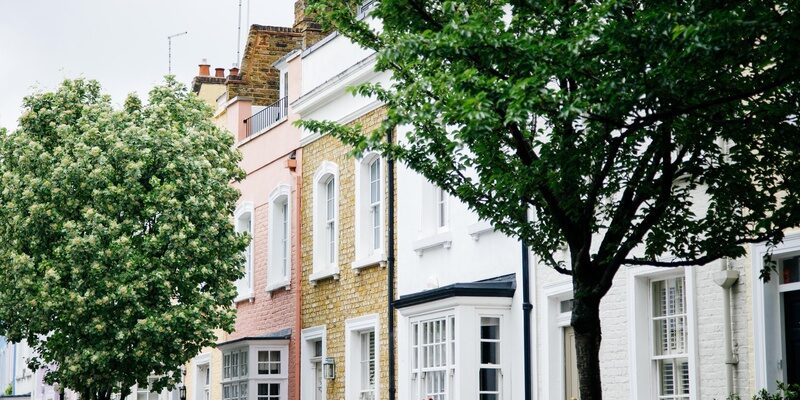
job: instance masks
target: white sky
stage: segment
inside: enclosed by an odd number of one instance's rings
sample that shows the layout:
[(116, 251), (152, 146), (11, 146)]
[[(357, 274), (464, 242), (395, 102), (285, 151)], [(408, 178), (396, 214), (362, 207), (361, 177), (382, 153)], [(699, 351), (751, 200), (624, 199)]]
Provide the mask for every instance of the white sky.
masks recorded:
[[(97, 80), (118, 106), (129, 92), (136, 92), (144, 99), (150, 87), (160, 82), (168, 69), (168, 35), (188, 30), (188, 35), (172, 39), (172, 70), (179, 80), (188, 86), (197, 72), (197, 66), (205, 57), (212, 66), (229, 68), (236, 61), (238, 0), (0, 0), (0, 127), (16, 128), (23, 97), (37, 89), (54, 90), (64, 78), (84, 77)], [(250, 24), (292, 26), (294, 0), (250, 0)], [(243, 0), (242, 25), (242, 52), (246, 41), (247, 0)]]

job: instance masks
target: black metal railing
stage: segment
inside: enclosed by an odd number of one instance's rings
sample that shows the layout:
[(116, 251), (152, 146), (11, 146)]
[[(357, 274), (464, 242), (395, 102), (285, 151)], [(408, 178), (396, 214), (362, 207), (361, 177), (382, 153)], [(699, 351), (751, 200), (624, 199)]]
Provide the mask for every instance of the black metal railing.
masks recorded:
[(288, 110), (288, 104), (287, 97), (283, 97), (274, 103), (266, 107), (250, 117), (244, 120), (246, 127), (246, 137), (249, 137), (273, 126), (287, 116)]

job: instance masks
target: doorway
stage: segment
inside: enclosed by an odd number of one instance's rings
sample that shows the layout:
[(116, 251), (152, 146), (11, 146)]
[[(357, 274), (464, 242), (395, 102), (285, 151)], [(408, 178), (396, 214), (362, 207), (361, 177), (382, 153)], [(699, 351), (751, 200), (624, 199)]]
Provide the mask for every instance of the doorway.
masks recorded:
[(573, 328), (570, 326), (563, 327), (564, 347), (564, 376), (566, 400), (579, 400), (579, 384), (576, 353), (575, 348), (575, 336)]

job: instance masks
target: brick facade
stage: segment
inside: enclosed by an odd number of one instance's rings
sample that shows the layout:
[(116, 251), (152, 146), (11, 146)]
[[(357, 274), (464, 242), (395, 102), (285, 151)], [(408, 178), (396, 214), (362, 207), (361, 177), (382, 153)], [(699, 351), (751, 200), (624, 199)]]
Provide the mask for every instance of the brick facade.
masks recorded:
[[(350, 266), (355, 257), (355, 162), (349, 154), (350, 148), (331, 136), (324, 136), (303, 148), (303, 177), (302, 202), (304, 206), (302, 211), (302, 318), (303, 328), (326, 326), (326, 356), (334, 358), (337, 368), (337, 379), (327, 382), (327, 399), (345, 399), (345, 321), (351, 318), (372, 314), (379, 314), (380, 328), (376, 335), (381, 356), (378, 364), (379, 399), (388, 399), (388, 362), (387, 313), (387, 270), (379, 266), (368, 267), (357, 274)], [(313, 269), (313, 207), (309, 206), (313, 202), (314, 174), (323, 161), (335, 162), (339, 168), (339, 249), (338, 260), (340, 275), (338, 280), (330, 278), (312, 284), (309, 279)], [(385, 109), (381, 108), (359, 117), (353, 124), (361, 124), (366, 131), (376, 128), (385, 117)]]
[(263, 106), (275, 103), (279, 98), (279, 73), (277, 69), (273, 68), (272, 64), (291, 51), (302, 47), (304, 34), (300, 31), (292, 28), (256, 25), (252, 25), (249, 34), (243, 58), (239, 79), (227, 79), (228, 98), (233, 98), (239, 96), (253, 98), (253, 104)]

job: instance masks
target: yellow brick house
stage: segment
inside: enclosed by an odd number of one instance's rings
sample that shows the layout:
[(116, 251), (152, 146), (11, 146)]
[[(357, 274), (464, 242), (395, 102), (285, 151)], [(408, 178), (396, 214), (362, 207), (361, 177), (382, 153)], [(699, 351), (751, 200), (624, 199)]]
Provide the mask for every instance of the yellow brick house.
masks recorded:
[[(301, 132), (303, 178), (301, 198), (301, 291), (301, 398), (311, 400), (353, 399), (358, 400), (389, 399), (389, 346), (392, 341), (389, 325), (389, 246), (394, 244), (387, 234), (389, 204), (387, 162), (377, 154), (365, 154), (358, 158), (351, 156), (351, 149), (332, 136)], [(360, 125), (365, 132), (378, 128), (385, 117), (385, 108), (377, 100), (353, 96), (346, 88), (362, 82), (375, 82), (389, 78), (374, 72), (374, 54), (359, 47), (340, 35), (333, 33), (307, 49), (299, 57), (302, 64), (302, 95), (292, 106), (304, 120), (328, 120), (350, 125)]]

